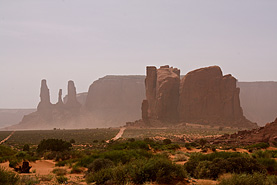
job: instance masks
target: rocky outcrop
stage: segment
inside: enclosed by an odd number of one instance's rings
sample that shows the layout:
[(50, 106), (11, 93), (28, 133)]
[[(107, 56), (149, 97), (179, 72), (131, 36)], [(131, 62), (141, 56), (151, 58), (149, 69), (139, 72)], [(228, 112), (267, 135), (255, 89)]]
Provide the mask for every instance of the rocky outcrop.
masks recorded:
[(147, 100), (149, 104), (149, 110), (148, 108), (149, 117), (153, 119), (157, 119), (162, 121), (173, 122), (178, 121), (178, 111), (177, 111), (179, 99), (180, 74), (180, 69), (174, 68), (167, 66), (161, 66), (160, 69), (156, 69), (156, 67), (147, 67), (147, 76), (145, 80), (146, 94)]
[(64, 108), (64, 104), (62, 98), (62, 89), (59, 89), (58, 100), (58, 101), (55, 106), (56, 108), (60, 109)]
[(46, 80), (44, 78), (41, 82), (40, 95), (40, 101), (37, 107), (37, 110), (40, 111), (46, 111), (52, 108), (52, 105), (50, 101), (50, 95), (49, 90), (47, 86)]
[(65, 102), (65, 107), (70, 110), (73, 111), (79, 111), (81, 106), (81, 104), (77, 101), (76, 94), (76, 88), (73, 81), (68, 81), (68, 96), (67, 96), (68, 98), (66, 104)]
[(237, 133), (229, 135), (230, 134), (226, 134), (220, 137), (213, 140), (212, 142), (216, 144), (221, 143), (225, 143), (239, 145), (243, 144), (244, 145), (256, 143), (261, 143), (261, 142), (273, 144), (275, 145), (277, 142), (277, 117), (274, 122), (266, 124), (264, 127), (261, 127), (256, 129), (250, 130), (238, 131)]
[(211, 67), (203, 68), (192, 71), (185, 75), (181, 82), (180, 93), (179, 111), (180, 121), (185, 122), (219, 125), (239, 126), (252, 127), (256, 125), (253, 124), (244, 117), (242, 109), (240, 105), (240, 101), (239, 97), (240, 89), (236, 87), (237, 80), (233, 76), (229, 75), (223, 76), (220, 67), (216, 66)]

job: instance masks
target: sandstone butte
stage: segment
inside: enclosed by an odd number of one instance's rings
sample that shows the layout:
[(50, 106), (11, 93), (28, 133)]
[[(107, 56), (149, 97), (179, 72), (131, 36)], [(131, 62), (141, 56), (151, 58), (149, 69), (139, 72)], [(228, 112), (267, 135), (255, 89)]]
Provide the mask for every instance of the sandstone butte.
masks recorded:
[[(152, 65), (147, 68), (147, 75), (145, 80), (146, 98), (143, 102), (142, 107), (142, 117), (145, 125), (153, 126), (158, 122), (164, 125), (178, 123), (193, 123), (214, 125), (253, 128), (257, 127), (257, 124), (251, 122), (244, 117), (240, 102), (239, 95), (240, 89), (236, 87), (237, 80), (231, 75), (225, 75), (224, 77), (219, 66), (214, 66), (198, 69), (190, 72), (180, 80), (180, 71), (179, 69), (167, 66), (162, 66), (158, 69)], [(146, 107), (148, 107), (147, 113), (146, 111)]]

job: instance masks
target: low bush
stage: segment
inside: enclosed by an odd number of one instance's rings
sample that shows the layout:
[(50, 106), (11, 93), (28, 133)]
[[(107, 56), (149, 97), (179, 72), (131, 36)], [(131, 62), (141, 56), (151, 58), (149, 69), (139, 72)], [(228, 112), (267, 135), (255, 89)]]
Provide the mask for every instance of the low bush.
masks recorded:
[(0, 167), (0, 183), (1, 185), (5, 185), (16, 184), (19, 180), (19, 176), (13, 172), (5, 170), (4, 168)]
[(88, 167), (88, 163), (89, 164), (93, 163), (93, 161), (99, 158), (112, 160), (115, 165), (116, 165), (119, 163), (125, 164), (133, 160), (138, 159), (145, 158), (149, 158), (153, 156), (153, 154), (145, 150), (135, 150), (131, 149), (133, 150), (113, 150), (102, 152), (98, 153), (100, 152), (93, 153), (92, 155), (84, 157), (79, 160), (78, 165), (81, 166)]
[(246, 147), (248, 149), (265, 149), (269, 147), (270, 146), (269, 143), (256, 143), (258, 144), (254, 144)]
[(70, 149), (72, 146), (72, 144), (68, 142), (64, 141), (60, 139), (46, 139), (48, 140), (43, 139), (39, 144), (37, 148), (37, 152), (40, 153), (46, 151), (58, 151), (62, 152), (63, 151), (70, 150)]
[(52, 175), (43, 175), (41, 176), (40, 177), (40, 181), (50, 181), (54, 178), (53, 177)]
[(35, 185), (39, 183), (39, 180), (37, 176), (33, 176), (23, 175), (25, 176), (21, 176), (20, 181), (19, 185), (20, 184), (29, 185)]
[(220, 179), (220, 181), (219, 185), (276, 185), (277, 183), (277, 177), (275, 176), (266, 176), (265, 174), (259, 173), (256, 173), (252, 174), (233, 174), (231, 177), (227, 178)]
[(146, 182), (150, 182), (150, 181), (159, 183), (164, 184), (170, 184), (178, 182), (183, 180), (186, 174), (182, 166), (173, 163), (168, 159), (160, 156), (156, 156), (149, 159), (141, 159), (133, 161), (128, 164), (123, 165), (119, 165), (113, 168), (103, 168), (95, 173), (89, 173), (86, 179), (87, 183), (94, 182), (97, 184), (104, 184), (108, 182), (115, 184), (124, 184), (130, 181), (136, 184), (142, 184)]
[(55, 168), (53, 171), (53, 173), (57, 175), (58, 176), (63, 176), (67, 174), (67, 173), (66, 169), (60, 168)]
[(64, 176), (57, 176), (56, 179), (59, 184), (62, 184), (67, 182), (68, 180), (68, 178)]
[(163, 144), (168, 145), (172, 143), (173, 142), (169, 139), (164, 139), (163, 142)]
[(70, 173), (73, 174), (79, 174), (83, 172), (83, 171), (80, 167), (76, 166), (73, 166)]
[(100, 158), (95, 160), (90, 164), (88, 166), (88, 172), (97, 172), (103, 169), (110, 168), (114, 167), (114, 163), (109, 159), (106, 159)]
[(188, 162), (184, 164), (185, 168), (187, 171), (192, 177), (201, 178), (217, 179), (219, 175), (230, 172), (231, 173), (250, 173), (250, 174), (254, 172), (265, 172), (265, 171), (264, 167), (260, 164), (259, 164), (257, 160), (252, 158), (246, 154), (237, 153), (223, 152), (217, 152), (209, 154), (206, 155), (199, 153), (192, 154)]

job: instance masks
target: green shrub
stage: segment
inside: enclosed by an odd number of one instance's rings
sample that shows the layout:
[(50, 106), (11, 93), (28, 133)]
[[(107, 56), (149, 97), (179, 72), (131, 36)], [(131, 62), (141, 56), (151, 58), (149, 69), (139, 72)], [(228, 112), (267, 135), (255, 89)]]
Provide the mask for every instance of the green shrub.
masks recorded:
[(43, 175), (41, 176), (40, 177), (40, 181), (50, 181), (54, 178), (53, 177), (52, 175)]
[(29, 185), (34, 185), (39, 183), (39, 179), (35, 176), (29, 176), (23, 175), (25, 176), (21, 176), (20, 180), (20, 184)]
[(176, 154), (174, 158), (174, 162), (183, 161), (187, 161), (187, 156), (184, 154)]
[(266, 168), (269, 173), (273, 173), (273, 172), (277, 171), (277, 163), (275, 159), (265, 158), (261, 158), (257, 159), (258, 163), (262, 165)]
[(237, 153), (221, 152), (217, 152), (209, 154), (206, 155), (199, 153), (192, 154), (188, 162), (184, 164), (184, 166), (188, 173), (192, 176), (198, 178), (204, 178), (217, 179), (219, 175), (223, 174), (224, 173), (250, 173), (250, 174), (254, 172), (265, 172), (265, 170), (263, 166), (257, 162), (257, 160), (250, 157), (246, 154)]
[(68, 180), (68, 178), (64, 176), (57, 176), (56, 179), (59, 184), (62, 184), (67, 182)]
[(74, 138), (73, 140), (72, 138), (70, 141), (71, 144), (74, 144), (75, 142)]
[(19, 164), (20, 160), (17, 160), (15, 157), (13, 160), (12, 158), (9, 162), (9, 167), (14, 168)]
[(73, 174), (79, 174), (83, 172), (83, 171), (80, 167), (76, 166), (73, 166), (70, 173)]
[(164, 139), (163, 142), (163, 144), (168, 145), (172, 143), (173, 142), (169, 139)]
[(113, 170), (110, 168), (106, 168), (106, 169), (104, 168), (97, 172), (93, 173), (89, 173), (86, 177), (86, 182), (89, 183), (94, 182), (98, 185), (103, 184), (108, 181), (112, 179)]
[(55, 168), (53, 171), (53, 173), (57, 175), (58, 176), (62, 176), (66, 175), (67, 172), (66, 169), (60, 168)]
[(263, 150), (259, 150), (257, 151), (253, 154), (252, 155), (253, 157), (258, 158), (277, 158), (277, 150), (269, 150), (261, 151)]
[(266, 176), (266, 174), (256, 173), (252, 174), (234, 174), (229, 178), (225, 178), (221, 179), (219, 185), (273, 185), (277, 184), (277, 177), (275, 176)]
[(70, 149), (72, 146), (72, 144), (68, 142), (64, 141), (60, 139), (46, 139), (48, 140), (43, 139), (39, 144), (37, 148), (37, 151), (38, 153), (46, 151), (61, 151), (61, 152), (66, 150), (70, 150)]
[(30, 146), (27, 144), (26, 143), (23, 147), (23, 151), (29, 151), (30, 150)]
[(95, 160), (94, 159), (93, 164), (92, 162), (89, 166), (88, 164), (88, 172), (97, 172), (101, 170), (102, 169), (110, 168), (114, 167), (114, 163), (109, 159), (106, 159), (100, 158)]
[(69, 162), (67, 161), (59, 161), (54, 165), (60, 167), (64, 166)]
[(19, 180), (19, 176), (16, 174), (10, 171), (5, 170), (4, 168), (0, 167), (0, 184), (3, 185), (17, 184), (17, 183)]
[(207, 142), (207, 140), (203, 138), (202, 137), (199, 141), (199, 143), (203, 149), (204, 146)]
[(138, 149), (149, 150), (149, 146), (148, 146), (147, 142), (143, 141), (134, 141), (130, 142), (122, 141), (124, 142), (119, 141), (115, 141), (117, 142), (112, 143), (109, 145), (109, 149), (116, 150), (133, 149)]
[(168, 159), (161, 157), (155, 157), (148, 160), (143, 160), (145, 159), (134, 161), (128, 165), (129, 176), (132, 182), (136, 184), (141, 184), (148, 181), (156, 181), (157, 183), (166, 184), (170, 184), (174, 182), (174, 181), (178, 181), (183, 180), (183, 179), (186, 175), (186, 174), (183, 168), (179, 165), (177, 165), (173, 163)]
[(254, 144), (247, 147), (245, 148), (252, 149), (265, 149), (269, 147), (270, 146), (269, 143), (256, 143), (258, 144)]
[(130, 181), (136, 184), (142, 184), (146, 182), (150, 182), (150, 181), (159, 183), (164, 184), (171, 184), (178, 181), (182, 181), (186, 175), (186, 174), (182, 166), (173, 163), (168, 159), (160, 156), (156, 156), (149, 159), (141, 159), (133, 161), (128, 164), (122, 165), (121, 164), (116, 167), (112, 168), (104, 168), (94, 173), (89, 173), (86, 178), (87, 183), (94, 182), (97, 184), (103, 184), (107, 183), (116, 184), (125, 184)]
[(15, 151), (10, 148), (6, 146), (0, 145), (0, 162), (4, 162), (10, 160), (16, 153), (16, 151)]

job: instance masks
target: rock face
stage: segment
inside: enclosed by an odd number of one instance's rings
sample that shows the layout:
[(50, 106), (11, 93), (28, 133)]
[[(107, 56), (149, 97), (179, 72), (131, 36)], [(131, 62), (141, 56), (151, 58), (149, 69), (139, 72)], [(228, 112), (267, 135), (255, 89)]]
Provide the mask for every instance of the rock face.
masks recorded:
[(149, 104), (147, 100), (143, 100), (141, 108), (142, 114), (142, 118), (144, 122), (148, 122), (149, 118), (148, 116), (148, 112)]
[(267, 123), (269, 123), (277, 117), (277, 82), (240, 82), (239, 81), (238, 86), (240, 89), (240, 95), (241, 105), (243, 109), (244, 115), (250, 120), (254, 122), (256, 122), (260, 125), (264, 125)]
[(223, 76), (221, 69), (217, 66), (213, 66), (211, 67), (203, 68), (190, 72), (186, 75), (184, 77), (181, 82), (180, 93), (179, 114), (181, 122), (190, 122), (201, 123), (218, 124), (226, 122), (234, 126), (238, 126), (242, 123), (247, 124), (244, 126), (251, 126), (251, 122), (247, 120), (243, 115), (242, 109), (240, 105), (239, 95), (240, 89), (236, 87), (237, 80), (230, 75)]
[(156, 67), (147, 67), (147, 76), (145, 80), (146, 95), (149, 106), (148, 113), (149, 117), (153, 119), (157, 119), (163, 121), (174, 122), (178, 121), (178, 111), (177, 111), (179, 99), (180, 74), (180, 69), (174, 68), (167, 66), (163, 66), (159, 69), (156, 69)]
[(88, 93), (86, 101), (85, 106), (86, 111), (90, 113), (94, 120), (92, 123), (99, 125), (103, 127), (118, 126), (122, 126), (128, 121), (132, 121), (141, 118), (141, 103), (145, 96), (145, 91), (144, 84), (145, 76), (140, 76), (136, 75), (130, 76), (115, 76), (109, 75), (95, 81), (90, 87)]

